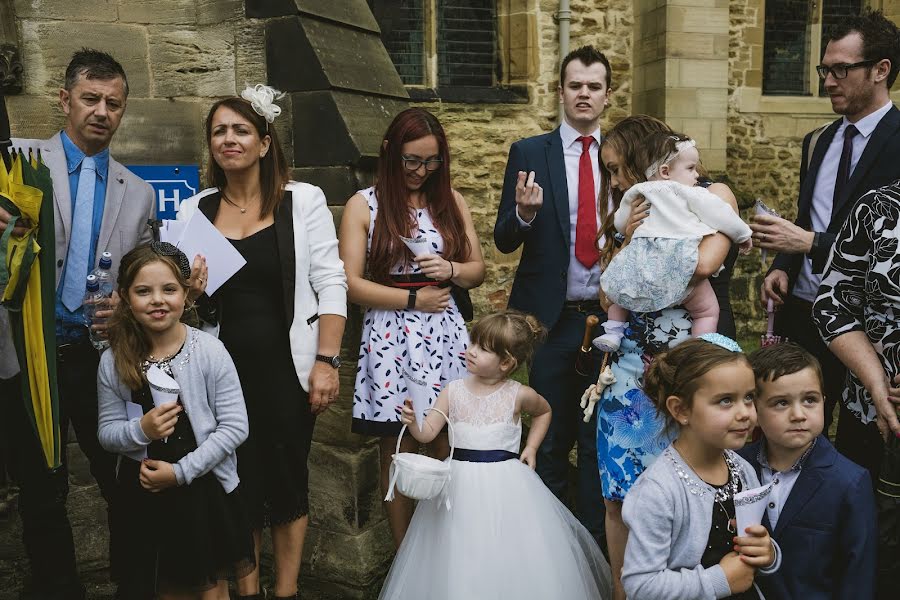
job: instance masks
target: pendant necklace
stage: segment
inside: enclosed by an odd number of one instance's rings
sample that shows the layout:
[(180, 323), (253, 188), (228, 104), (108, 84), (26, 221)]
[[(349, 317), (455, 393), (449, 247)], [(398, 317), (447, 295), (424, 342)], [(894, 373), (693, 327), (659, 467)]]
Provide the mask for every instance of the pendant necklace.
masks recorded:
[(239, 210), (241, 214), (246, 214), (247, 208), (239, 205), (233, 202), (223, 191), (221, 195), (225, 202)]
[[(715, 487), (701, 479), (705, 485), (714, 489), (714, 500), (719, 506), (725, 514), (727, 518), (727, 530), (731, 533), (736, 533), (736, 526), (733, 522), (733, 518), (725, 507), (724, 502), (734, 497), (738, 490), (738, 486), (739, 476), (737, 466), (727, 452), (723, 452), (723, 456), (728, 472), (728, 481), (721, 487)], [(669, 455), (676, 468), (678, 475), (684, 480), (692, 494), (698, 495), (702, 497), (704, 495), (699, 486), (688, 474), (680, 470), (674, 456)], [(684, 455), (678, 452), (682, 459), (693, 472), (696, 476), (697, 472)]]

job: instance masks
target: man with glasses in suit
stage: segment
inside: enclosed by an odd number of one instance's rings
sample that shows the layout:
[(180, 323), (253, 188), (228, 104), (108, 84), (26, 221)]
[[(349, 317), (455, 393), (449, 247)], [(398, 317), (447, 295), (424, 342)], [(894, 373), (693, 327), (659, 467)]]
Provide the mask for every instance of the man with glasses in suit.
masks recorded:
[[(900, 112), (890, 101), (889, 92), (900, 70), (900, 30), (879, 11), (867, 11), (860, 15), (845, 19), (830, 31), (825, 53), (817, 69), (834, 110), (841, 118), (807, 135), (803, 142), (797, 219), (793, 222), (773, 216), (757, 216), (751, 225), (758, 247), (778, 252), (761, 287), (761, 300), (764, 306), (770, 298), (778, 308), (775, 326), (777, 334), (788, 337), (815, 355), (822, 365), (825, 381), (826, 411), (826, 432), (836, 402), (842, 398), (846, 386), (847, 370), (823, 342), (812, 318), (812, 304), (816, 299), (824, 270), (836, 237), (857, 199), (870, 190), (884, 186), (900, 178)], [(836, 442), (838, 450), (862, 466), (872, 470), (881, 456), (881, 440), (874, 422), (863, 422), (861, 415), (852, 414), (842, 400)]]

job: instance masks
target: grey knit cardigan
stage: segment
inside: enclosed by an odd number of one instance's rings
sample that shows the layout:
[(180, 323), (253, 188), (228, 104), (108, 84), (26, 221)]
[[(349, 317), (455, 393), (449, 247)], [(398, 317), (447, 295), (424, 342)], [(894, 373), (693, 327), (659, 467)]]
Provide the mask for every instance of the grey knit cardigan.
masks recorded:
[[(187, 335), (183, 348), (171, 361), (173, 376), (181, 388), (181, 400), (193, 431), (198, 447), (173, 465), (178, 485), (189, 485), (194, 479), (212, 471), (228, 494), (238, 486), (236, 448), (247, 438), (249, 431), (248, 419), (241, 387), (233, 361), (222, 343), (213, 336), (186, 325)], [(113, 353), (107, 350), (101, 357), (98, 376), (99, 414), (98, 436), (100, 443), (107, 451), (120, 454), (137, 451), (151, 443), (140, 427), (140, 418), (127, 419), (125, 402), (131, 402), (131, 390), (121, 381), (115, 368)]]
[[(622, 575), (623, 584), (628, 597), (637, 600), (710, 600), (727, 597), (732, 594), (723, 570), (718, 564), (708, 569), (699, 565), (711, 530), (714, 499), (713, 489), (702, 481), (670, 444), (626, 494), (622, 512), (624, 521), (629, 530)], [(738, 467), (744, 490), (760, 486), (758, 478), (750, 465), (734, 452), (726, 451)], [(693, 493), (675, 470), (675, 463), (700, 486), (701, 493)], [(776, 560), (769, 568), (757, 570), (757, 576), (777, 571), (781, 561), (781, 552), (774, 540)]]

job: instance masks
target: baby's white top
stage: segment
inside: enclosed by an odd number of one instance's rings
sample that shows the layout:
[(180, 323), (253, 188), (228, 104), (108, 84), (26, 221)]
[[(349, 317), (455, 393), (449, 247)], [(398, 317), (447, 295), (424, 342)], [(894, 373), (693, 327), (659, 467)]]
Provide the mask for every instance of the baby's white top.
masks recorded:
[(669, 180), (661, 181), (650, 181), (633, 185), (625, 194), (615, 215), (614, 222), (617, 231), (624, 233), (635, 197), (641, 195), (652, 205), (648, 217), (634, 232), (633, 237), (651, 237), (680, 239), (701, 237), (718, 232), (723, 233), (736, 243), (744, 242), (751, 237), (752, 232), (747, 224), (720, 198), (703, 187), (689, 186)]

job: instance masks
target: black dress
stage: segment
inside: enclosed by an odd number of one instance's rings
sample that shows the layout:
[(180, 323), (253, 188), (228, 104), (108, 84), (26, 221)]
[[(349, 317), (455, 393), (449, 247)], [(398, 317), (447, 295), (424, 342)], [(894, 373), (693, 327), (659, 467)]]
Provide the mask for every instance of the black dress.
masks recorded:
[[(735, 512), (733, 496), (724, 501), (713, 503), (712, 521), (706, 548), (701, 559), (701, 565), (705, 568), (710, 568), (716, 565), (728, 554), (734, 550), (733, 538), (738, 534), (729, 530), (729, 521), (734, 518)], [(759, 600), (760, 596), (752, 586), (748, 591), (729, 596), (724, 600)], [(722, 486), (711, 486), (718, 490), (726, 487), (728, 483)]]
[(292, 358), (289, 337), (290, 326), (285, 313), (280, 261), (274, 224), (241, 240), (229, 240), (248, 263), (214, 293), (221, 325), (219, 337), (234, 360), (244, 396), (250, 425), (249, 437), (237, 450), (238, 466), (241, 488), (254, 529), (260, 529), (267, 525), (288, 523), (308, 514), (308, 458), (314, 423), (307, 394), (300, 384)]
[[(130, 515), (123, 540), (123, 561), (120, 594), (129, 600), (148, 600), (160, 593), (196, 593), (214, 588), (220, 580), (242, 578), (255, 569), (255, 557), (251, 526), (238, 488), (227, 494), (212, 471), (195, 479), (188, 485), (173, 487), (158, 493), (147, 491), (140, 485), (139, 476), (141, 462), (122, 456), (117, 475), (120, 497)], [(198, 447), (187, 413), (183, 411), (178, 417), (174, 433), (166, 440), (154, 440), (147, 448), (148, 458), (173, 464)], [(132, 395), (132, 401), (140, 405), (145, 414), (155, 406), (147, 383)]]

